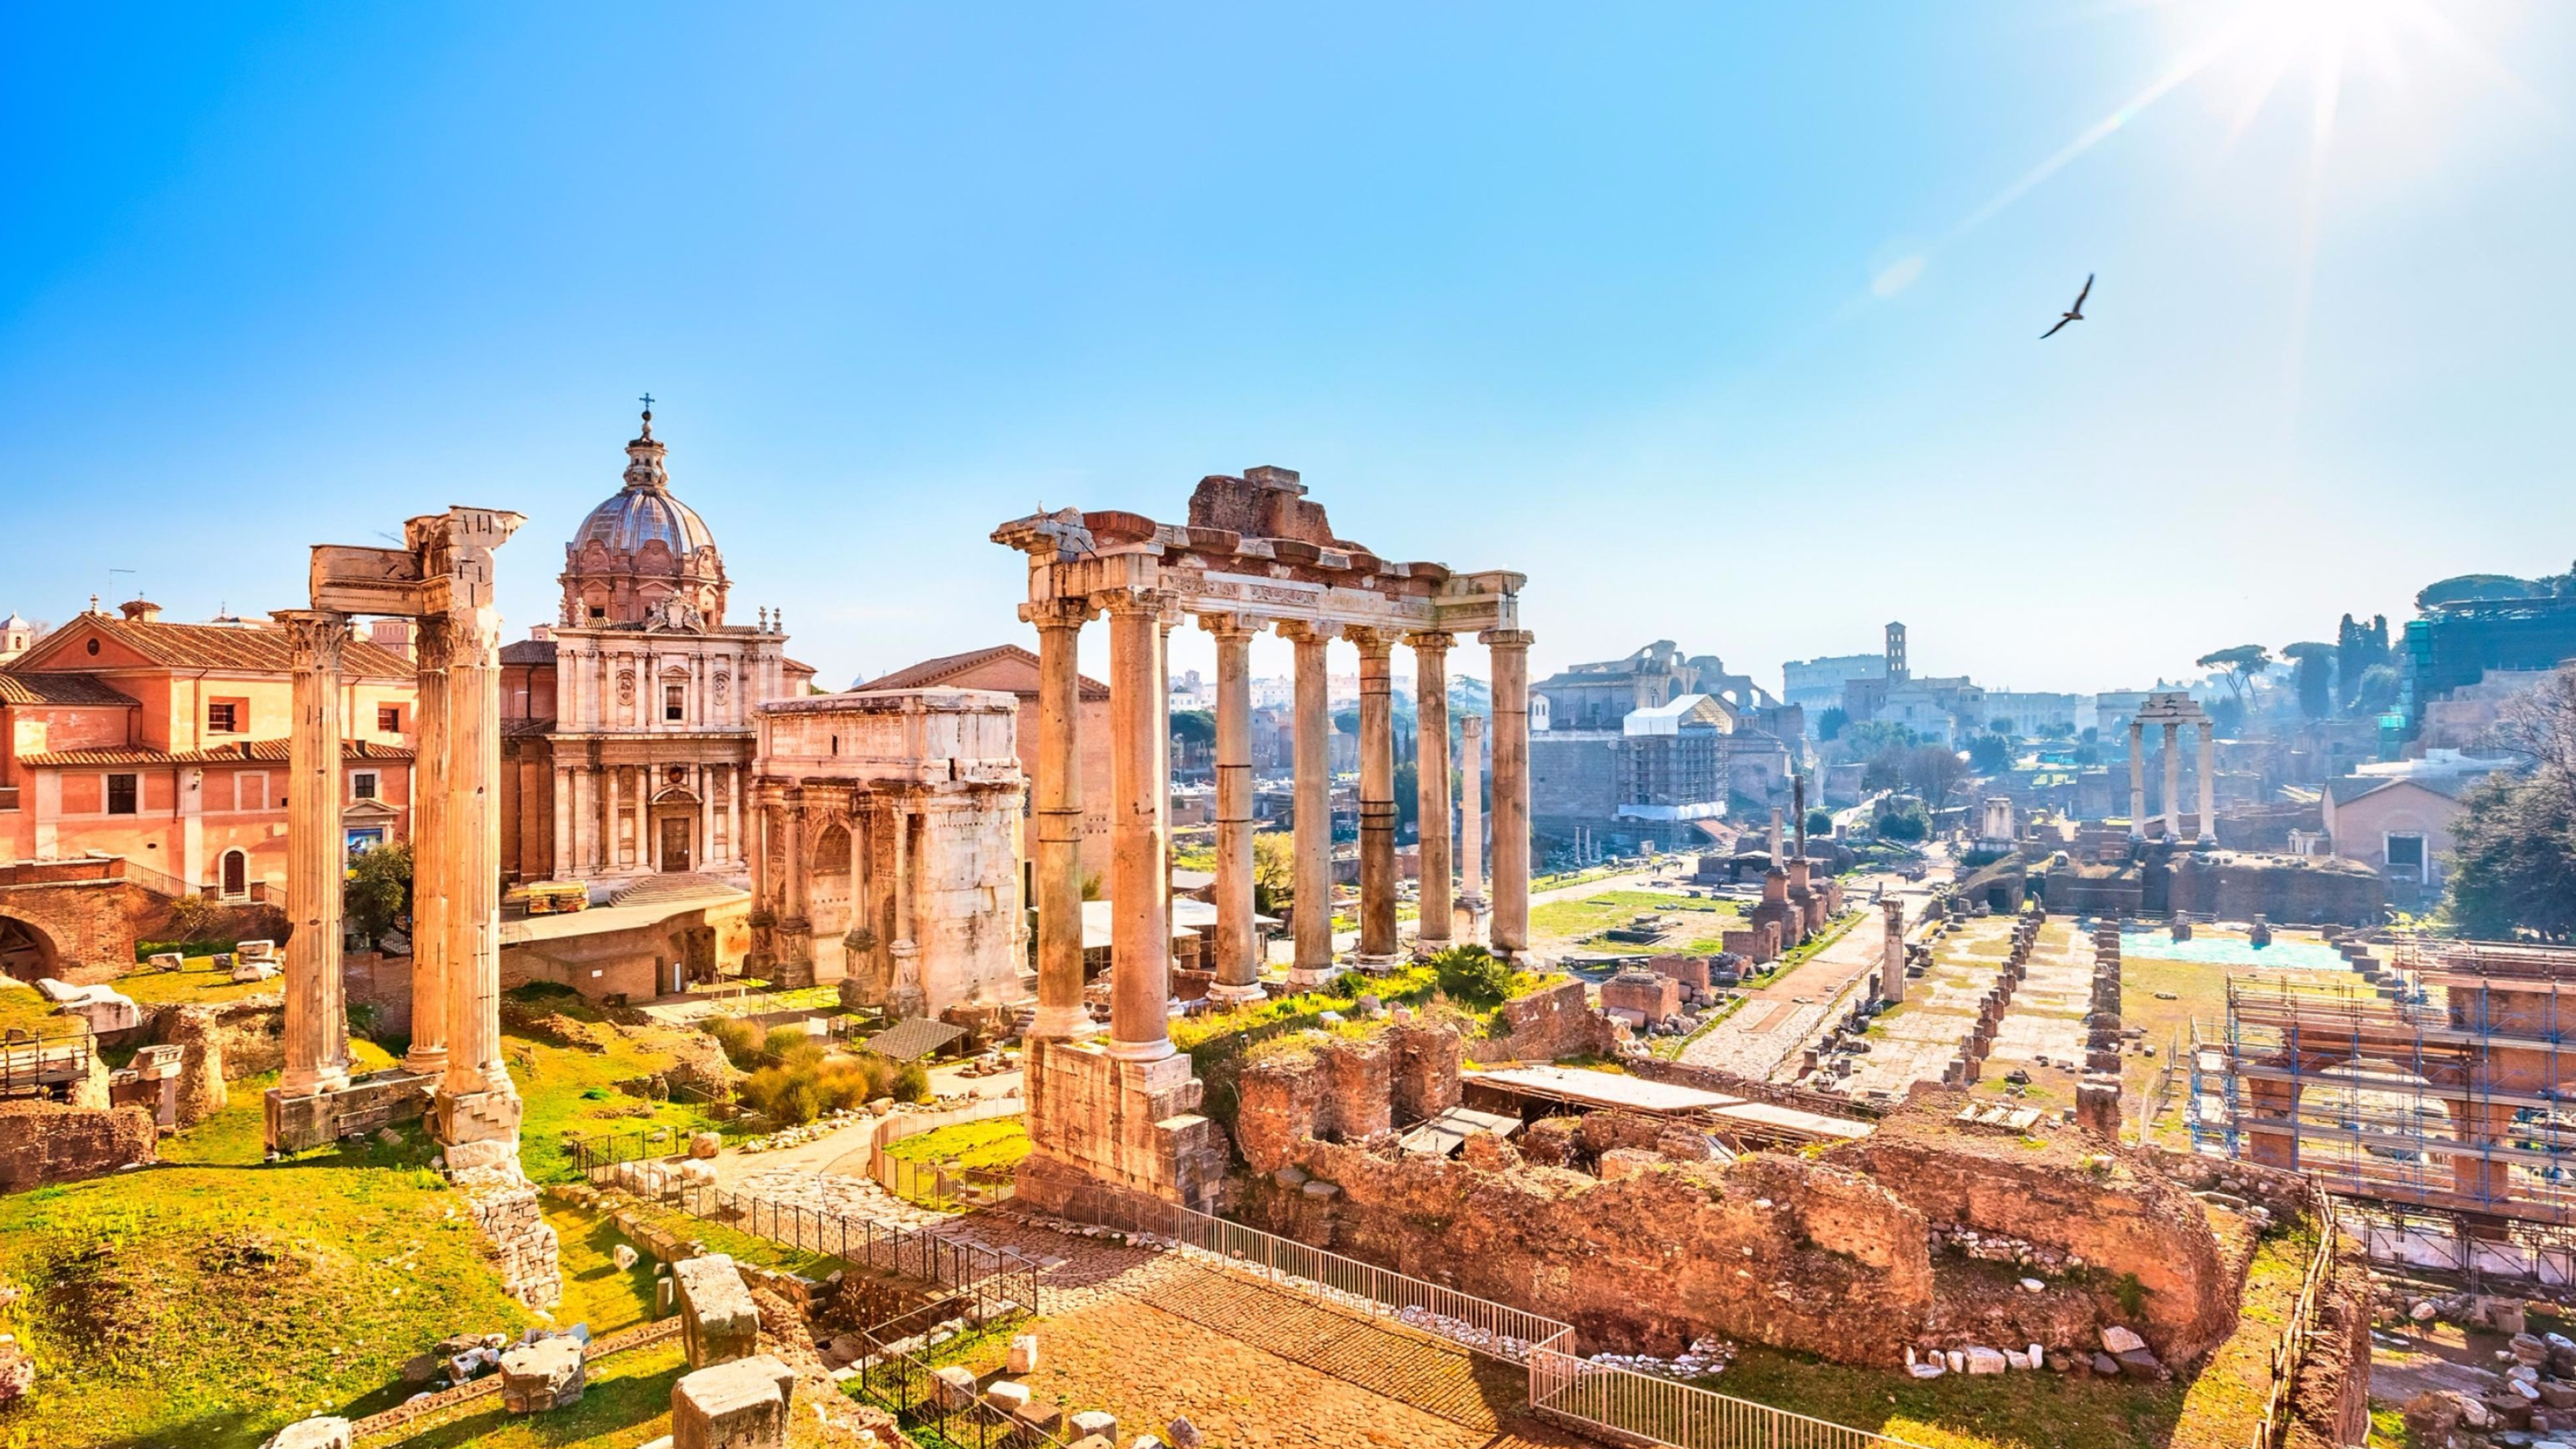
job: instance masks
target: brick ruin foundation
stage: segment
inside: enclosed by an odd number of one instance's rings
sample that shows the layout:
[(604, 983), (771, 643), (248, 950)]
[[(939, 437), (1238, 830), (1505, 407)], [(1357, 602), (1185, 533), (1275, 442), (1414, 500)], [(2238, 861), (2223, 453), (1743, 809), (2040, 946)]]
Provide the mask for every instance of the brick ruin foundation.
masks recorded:
[(1454, 1105), (1459, 1038), (1445, 1025), (1400, 1025), (1366, 1041), (1304, 1036), (1275, 1043), (1243, 1068), (1237, 1138), (1250, 1175), (1239, 1181), (1237, 1215), (1267, 1230), (1573, 1323), (1587, 1348), (1669, 1354), (1710, 1333), (1864, 1365), (1897, 1366), (1909, 1346), (2090, 1345), (2108, 1324), (2135, 1329), (2166, 1365), (2190, 1365), (2233, 1332), (2244, 1262), (2220, 1254), (2203, 1203), (2152, 1154), (2117, 1149), (2082, 1131), (2042, 1127), (2040, 1137), (1967, 1128), (1950, 1120), (1960, 1100), (1939, 1094), (1887, 1118), (1866, 1138), (1814, 1154), (1761, 1153), (1723, 1162), (1700, 1132), (1676, 1121), (1612, 1112), (1536, 1121), (1513, 1141), (1479, 1133), (1454, 1158), (1405, 1154), (1390, 1127)]
[(132, 1164), (154, 1162), (158, 1130), (152, 1113), (137, 1106), (101, 1107), (73, 1106), (41, 1101), (0, 1102), (0, 1192), (12, 1192), (111, 1171)]

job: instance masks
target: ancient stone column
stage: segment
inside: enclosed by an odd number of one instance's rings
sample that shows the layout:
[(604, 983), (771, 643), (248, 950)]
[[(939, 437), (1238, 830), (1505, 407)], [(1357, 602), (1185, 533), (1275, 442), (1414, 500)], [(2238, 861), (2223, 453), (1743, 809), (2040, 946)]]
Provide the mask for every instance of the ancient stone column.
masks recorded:
[(1531, 853), (1529, 803), (1528, 650), (1534, 635), (1523, 630), (1491, 630), (1478, 635), (1491, 651), (1494, 742), (1493, 946), (1499, 953), (1510, 954), (1527, 952)]
[(894, 798), (892, 816), (894, 854), (892, 883), (895, 899), (895, 938), (889, 949), (893, 974), (887, 1004), (889, 1013), (900, 1019), (911, 1014), (926, 1014), (926, 999), (920, 987), (917, 897), (922, 855), (930, 843), (925, 839), (918, 850), (912, 842), (917, 820), (926, 837), (930, 819), (918, 798), (899, 795)]
[(2168, 842), (2180, 842), (2180, 759), (2178, 749), (2179, 724), (2167, 721), (2162, 727), (2164, 778), (2163, 795), (2165, 838)]
[(1294, 643), (1294, 756), (1293, 819), (1294, 889), (1292, 985), (1304, 987), (1320, 984), (1333, 976), (1331, 928), (1332, 876), (1330, 813), (1328, 662), (1329, 626), (1294, 623), (1280, 625), (1280, 632)]
[(2215, 790), (2214, 721), (2202, 720), (2198, 727), (2198, 795), (2199, 817), (2195, 838), (2216, 841), (2215, 820)]
[(448, 761), (449, 907), (449, 1059), (435, 1120), (452, 1169), (515, 1165), (520, 1105), (502, 1056), (499, 1026), (499, 677), (500, 617), (489, 601), (488, 551), (481, 551), (485, 568), (477, 606), (456, 608), (449, 614), (450, 660), (447, 683), (450, 729)]
[(605, 810), (603, 858), (611, 871), (622, 868), (626, 864), (621, 832), (625, 769), (620, 766), (609, 766), (605, 772)]
[(781, 913), (781, 924), (792, 921), (802, 925), (807, 921), (807, 873), (804, 802), (801, 790), (791, 787), (781, 806), (784, 891)]
[(415, 662), (416, 740), (412, 804), (413, 887), (413, 964), (411, 988), (411, 1043), (403, 1061), (406, 1071), (443, 1076), (447, 1061), (447, 1003), (449, 995), (448, 881), (453, 845), (449, 815), (448, 633), (444, 617), (433, 615), (417, 619)]
[(1391, 638), (1379, 630), (1360, 629), (1345, 631), (1360, 650), (1359, 705), (1360, 927), (1359, 958), (1363, 965), (1383, 968), (1396, 960), (1396, 871), (1394, 853), (1396, 809), (1393, 797), (1393, 734), (1391, 703)]
[(1257, 930), (1254, 923), (1253, 772), (1251, 761), (1249, 645), (1254, 631), (1232, 615), (1212, 615), (1202, 620), (1216, 641), (1216, 903), (1218, 911), (1215, 975), (1208, 995), (1223, 1003), (1256, 1000), (1267, 994), (1259, 983), (1261, 965)]
[(343, 782), (340, 671), (349, 628), (346, 615), (318, 610), (285, 610), (272, 613), (287, 632), (291, 650), (292, 724), (288, 786), (288, 910), (293, 927), (285, 956), (282, 1094), (296, 1097), (341, 1090), (349, 1084), (350, 1068), (341, 966), (345, 845), (341, 821)]
[(1105, 599), (1111, 636), (1113, 763), (1112, 867), (1113, 939), (1112, 1023), (1108, 1054), (1126, 1060), (1156, 1060), (1174, 1053), (1168, 1034), (1170, 937), (1163, 888), (1167, 859), (1161, 824), (1168, 791), (1160, 771), (1165, 745), (1159, 737), (1165, 728), (1159, 656), (1162, 596), (1151, 590), (1127, 590)]
[(1030, 1035), (1041, 1038), (1069, 1038), (1089, 1033), (1092, 1025), (1084, 1005), (1080, 851), (1084, 810), (1080, 766), (1079, 634), (1092, 611), (1087, 599), (1060, 599), (1028, 606), (1024, 612), (1039, 631), (1038, 734), (1033, 790), (1036, 833), (1036, 896), (1038, 944), (1038, 1007)]
[(1483, 821), (1485, 716), (1470, 713), (1461, 720), (1461, 785), (1459, 851), (1461, 884), (1455, 934), (1462, 941), (1473, 942), (1479, 940), (1479, 925), (1487, 904), (1484, 897), (1484, 832)]
[(1419, 845), (1418, 947), (1435, 951), (1449, 944), (1453, 933), (1450, 761), (1445, 653), (1455, 640), (1447, 633), (1426, 632), (1409, 635), (1407, 641), (1415, 651), (1418, 731), (1417, 750)]
[(1785, 870), (1788, 866), (1785, 851), (1783, 810), (1775, 805), (1771, 810), (1768, 840), (1768, 849), (1773, 869)]
[(2130, 835), (2133, 840), (2144, 838), (2145, 800), (2144, 722), (2133, 718), (2128, 725), (2128, 739), (2132, 825)]
[(553, 788), (554, 845), (551, 878), (566, 881), (578, 879), (581, 873), (573, 854), (572, 831), (574, 816), (571, 767), (558, 761), (552, 770)]
[(1884, 934), (1879, 995), (1884, 1002), (1901, 1003), (1905, 998), (1905, 963), (1904, 912), (1901, 900), (1890, 894), (1882, 903)]

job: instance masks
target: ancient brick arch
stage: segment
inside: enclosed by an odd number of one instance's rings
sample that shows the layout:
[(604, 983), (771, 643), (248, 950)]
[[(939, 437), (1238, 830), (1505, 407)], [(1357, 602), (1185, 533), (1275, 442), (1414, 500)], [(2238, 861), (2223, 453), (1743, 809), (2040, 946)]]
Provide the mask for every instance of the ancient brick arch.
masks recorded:
[(167, 918), (168, 900), (124, 880), (92, 880), (8, 886), (0, 894), (0, 941), (0, 969), (22, 980), (45, 974), (84, 984), (107, 980), (133, 962), (137, 939), (148, 936)]
[(58, 975), (59, 951), (51, 936), (39, 926), (13, 916), (0, 915), (0, 972), (25, 982)]

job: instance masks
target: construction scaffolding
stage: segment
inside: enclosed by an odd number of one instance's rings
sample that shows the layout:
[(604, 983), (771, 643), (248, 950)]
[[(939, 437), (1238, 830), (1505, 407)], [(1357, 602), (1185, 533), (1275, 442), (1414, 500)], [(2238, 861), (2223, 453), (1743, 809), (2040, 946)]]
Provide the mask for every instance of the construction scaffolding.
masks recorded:
[(2437, 1226), (2469, 1270), (2477, 1267), (2473, 1242), (2516, 1246), (2505, 1255), (2528, 1266), (2545, 1254), (2576, 1265), (2576, 1177), (2576, 1050), (2561, 1050), (2566, 1029), (2576, 1028), (2576, 1002), (2562, 1014), (2561, 998), (2576, 994), (2576, 950), (2471, 942), (2403, 944), (2388, 963), (2369, 962), (2349, 987), (2229, 981), (2224, 1036), (2213, 1040), (2195, 1023), (2189, 1049), (2189, 1123), (2194, 1149), (2314, 1175), (2394, 1244), (2426, 1239)]

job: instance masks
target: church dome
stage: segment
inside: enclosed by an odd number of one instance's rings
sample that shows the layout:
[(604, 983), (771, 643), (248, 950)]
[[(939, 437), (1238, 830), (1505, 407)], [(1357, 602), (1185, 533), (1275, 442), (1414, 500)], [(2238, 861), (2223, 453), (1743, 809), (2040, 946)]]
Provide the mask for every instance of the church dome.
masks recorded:
[(616, 626), (721, 626), (728, 583), (711, 531), (697, 513), (671, 493), (665, 463), (666, 445), (653, 436), (651, 411), (644, 412), (640, 436), (626, 444), (628, 459), (622, 491), (599, 504), (584, 519), (566, 547), (564, 623)]
[(658, 482), (643, 486), (632, 485), (598, 505), (584, 520), (573, 541), (576, 548), (595, 539), (616, 553), (639, 553), (648, 542), (658, 540), (677, 557), (714, 546), (711, 533), (697, 513), (668, 492), (667, 485)]

